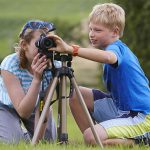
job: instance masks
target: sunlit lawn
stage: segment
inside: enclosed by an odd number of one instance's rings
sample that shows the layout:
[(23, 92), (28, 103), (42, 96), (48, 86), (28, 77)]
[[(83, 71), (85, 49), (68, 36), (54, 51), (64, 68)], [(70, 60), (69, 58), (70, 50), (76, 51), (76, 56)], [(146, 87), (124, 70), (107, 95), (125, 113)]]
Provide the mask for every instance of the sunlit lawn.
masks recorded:
[[(8, 54), (12, 52), (11, 49), (19, 31), (22, 25), (26, 20), (33, 19), (42, 19), (51, 20), (57, 18), (63, 20), (67, 20), (73, 23), (79, 22), (83, 19), (87, 17), (93, 6), (97, 3), (104, 1), (104, 0), (99, 1), (95, 0), (0, 0), (0, 54), (0, 58), (2, 58)], [(85, 150), (91, 149), (96, 150), (101, 148), (99, 147), (89, 147), (85, 146), (82, 135), (73, 118), (68, 107), (67, 118), (67, 128), (69, 140), (67, 145), (60, 145), (56, 143), (52, 144), (47, 143), (45, 144), (41, 143), (37, 145), (33, 146), (30, 144), (21, 143), (17, 145), (10, 145), (0, 144), (0, 150), (27, 150), (31, 149), (42, 150), (47, 150), (51, 149), (53, 150), (57, 150), (61, 149), (62, 150), (66, 149), (71, 150), (77, 149), (81, 150)], [(100, 73), (98, 67), (99, 67), (97, 63), (95, 63), (81, 59), (77, 58), (73, 60), (73, 67), (75, 71), (75, 76), (79, 85), (82, 85), (90, 87), (98, 87), (99, 81), (99, 77), (98, 77)], [(104, 149), (113, 150), (120, 150), (120, 149), (124, 150), (131, 149), (126, 147), (111, 147)], [(57, 101), (54, 107), (54, 115), (57, 123)], [(149, 149), (149, 147), (143, 147), (145, 146), (140, 147), (136, 146), (138, 147), (131, 148), (136, 150), (141, 149), (139, 150)]]

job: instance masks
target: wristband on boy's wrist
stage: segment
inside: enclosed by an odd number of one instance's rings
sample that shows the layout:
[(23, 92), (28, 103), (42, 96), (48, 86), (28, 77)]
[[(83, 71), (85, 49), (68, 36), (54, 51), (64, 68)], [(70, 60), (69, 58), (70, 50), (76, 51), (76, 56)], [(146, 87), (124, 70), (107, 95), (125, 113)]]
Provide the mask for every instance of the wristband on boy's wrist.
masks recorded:
[(78, 51), (80, 47), (79, 45), (71, 45), (73, 49), (72, 55), (75, 56), (79, 55), (78, 54)]

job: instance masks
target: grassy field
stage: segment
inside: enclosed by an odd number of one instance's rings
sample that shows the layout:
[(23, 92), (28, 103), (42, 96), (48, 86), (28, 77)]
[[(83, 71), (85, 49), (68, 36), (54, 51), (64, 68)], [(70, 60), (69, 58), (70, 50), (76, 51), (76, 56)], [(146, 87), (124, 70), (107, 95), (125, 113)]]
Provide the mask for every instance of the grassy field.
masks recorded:
[[(21, 27), (26, 21), (31, 19), (52, 20), (56, 18), (62, 20), (66, 20), (72, 23), (78, 23), (83, 19), (87, 17), (93, 6), (97, 3), (103, 2), (100, 0), (45, 0), (0, 0), (0, 59), (1, 59), (11, 52), (13, 52), (12, 48), (14, 44)], [(33, 146), (29, 144), (21, 143), (18, 145), (8, 145), (0, 144), (0, 150), (25, 150), (27, 149), (46, 150), (50, 149), (57, 150), (61, 149), (62, 150), (66, 149), (71, 150), (77, 149), (82, 150), (87, 149), (91, 149), (95, 150), (100, 148), (98, 147), (88, 147), (84, 145), (84, 143), (81, 132), (79, 130), (70, 112), (68, 107), (67, 120), (67, 126), (69, 138), (69, 145), (57, 145), (57, 143), (53, 144), (40, 144)], [(79, 58), (78, 57), (73, 60), (73, 67), (75, 72), (74, 73), (79, 85), (84, 85), (90, 87), (97, 86), (99, 82), (98, 77), (100, 73), (98, 70), (99, 65), (97, 63)], [(131, 148), (117, 147), (111, 148), (104, 148), (107, 150), (115, 150), (119, 149), (126, 150)], [(57, 120), (57, 104), (55, 104), (54, 109), (55, 120)], [(146, 147), (136, 147), (133, 149), (146, 149)]]

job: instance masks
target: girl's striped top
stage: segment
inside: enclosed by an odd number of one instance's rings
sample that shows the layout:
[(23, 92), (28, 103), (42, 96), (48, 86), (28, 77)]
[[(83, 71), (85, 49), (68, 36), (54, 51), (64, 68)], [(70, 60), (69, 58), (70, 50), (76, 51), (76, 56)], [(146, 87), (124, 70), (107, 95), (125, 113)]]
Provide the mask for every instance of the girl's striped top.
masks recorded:
[[(6, 70), (13, 74), (18, 78), (23, 89), (26, 94), (31, 84), (33, 77), (28, 71), (29, 70), (20, 68), (19, 64), (20, 60), (19, 61), (18, 53), (14, 53), (9, 55), (2, 61), (2, 62), (0, 66), (1, 71), (2, 70)], [(7, 90), (3, 81), (2, 76), (0, 76), (0, 103), (2, 103), (11, 107), (13, 107), (12, 103), (8, 94)], [(40, 89), (41, 91), (43, 86), (44, 90), (47, 88), (52, 78), (52, 75), (50, 71), (46, 71), (44, 74), (44, 76), (42, 82), (41, 82), (44, 86), (41, 85), (41, 89)]]

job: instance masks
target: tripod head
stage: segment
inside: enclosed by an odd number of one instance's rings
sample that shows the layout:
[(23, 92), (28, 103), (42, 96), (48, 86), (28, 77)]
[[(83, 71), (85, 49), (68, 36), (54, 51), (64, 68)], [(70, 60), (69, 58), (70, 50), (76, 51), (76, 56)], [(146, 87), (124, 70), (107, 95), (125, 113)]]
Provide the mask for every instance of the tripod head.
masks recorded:
[(71, 67), (72, 55), (70, 54), (63, 54), (56, 52), (55, 51), (53, 58), (53, 60), (60, 61), (63, 63), (63, 62), (67, 62), (67, 66), (70, 67)]
[(54, 60), (61, 61), (72, 61), (72, 55), (70, 54), (63, 54), (56, 52), (54, 54)]

